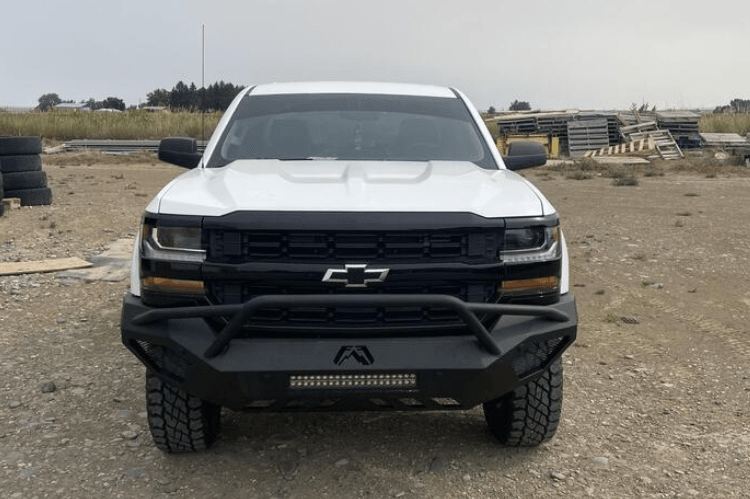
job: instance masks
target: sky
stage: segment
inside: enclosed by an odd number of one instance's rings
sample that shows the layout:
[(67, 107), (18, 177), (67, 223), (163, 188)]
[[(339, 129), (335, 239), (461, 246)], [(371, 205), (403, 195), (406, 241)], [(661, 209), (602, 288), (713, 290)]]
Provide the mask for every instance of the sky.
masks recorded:
[(627, 0), (366, 0), (33, 0), (3, 1), (0, 28), (0, 106), (36, 106), (41, 95), (52, 92), (67, 100), (122, 98), (128, 106), (145, 102), (149, 91), (160, 88), (171, 90), (178, 81), (201, 83), (203, 46), (205, 50), (205, 84), (222, 81), (244, 86), (277, 81), (344, 80), (388, 81), (444, 85), (461, 89), (479, 109), (506, 109), (515, 100), (527, 101), (536, 109), (629, 109), (633, 103), (666, 108), (712, 108), (737, 98), (750, 99), (750, 3), (746, 0)]

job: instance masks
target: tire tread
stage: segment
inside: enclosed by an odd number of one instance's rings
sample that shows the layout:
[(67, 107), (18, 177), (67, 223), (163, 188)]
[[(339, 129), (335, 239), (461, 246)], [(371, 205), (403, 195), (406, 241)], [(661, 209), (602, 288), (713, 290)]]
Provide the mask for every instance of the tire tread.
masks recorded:
[(7, 198), (19, 198), (22, 206), (35, 206), (48, 205), (52, 204), (52, 192), (50, 188), (46, 187), (42, 188), (21, 189), (13, 190), (9, 190), (5, 191), (4, 196)]
[(509, 446), (535, 446), (550, 440), (555, 434), (561, 419), (563, 394), (563, 366), (559, 357), (537, 378), (518, 388), (504, 396), (484, 404), (485, 419), (496, 438), (503, 444)]
[(0, 172), (6, 173), (41, 171), (42, 167), (41, 156), (37, 154), (33, 155), (22, 155), (0, 156)]
[(146, 376), (147, 416), (152, 438), (157, 448), (167, 453), (195, 452), (208, 449), (216, 439), (220, 423), (220, 406), (209, 403), (191, 395), (176, 387), (165, 382), (149, 369)]
[(40, 136), (5, 136), (0, 138), (0, 156), (27, 155), (34, 154), (38, 154), (42, 152), (42, 144)]
[(42, 188), (47, 187), (47, 174), (43, 171), (31, 171), (27, 172), (3, 173), (5, 188), (9, 190), (20, 190)]

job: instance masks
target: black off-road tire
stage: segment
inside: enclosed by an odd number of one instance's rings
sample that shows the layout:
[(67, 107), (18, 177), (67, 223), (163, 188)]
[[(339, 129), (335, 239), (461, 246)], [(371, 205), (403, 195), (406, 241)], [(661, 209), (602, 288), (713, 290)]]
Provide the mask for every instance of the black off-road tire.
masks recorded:
[(43, 188), (22, 189), (14, 190), (7, 190), (4, 194), (5, 198), (19, 198), (22, 206), (35, 206), (48, 205), (52, 204), (52, 193), (51, 188)]
[(156, 447), (162, 451), (169, 453), (194, 452), (208, 449), (214, 442), (218, 434), (220, 426), (221, 407), (207, 402), (188, 394), (182, 390), (163, 381), (152, 370), (147, 370), (146, 377), (147, 411), (147, 417), (152, 437)]
[(32, 171), (28, 172), (23, 172), (3, 173), (5, 188), (9, 190), (13, 190), (34, 189), (47, 187), (47, 174), (43, 171)]
[(0, 156), (0, 172), (7, 173), (41, 171), (42, 167), (41, 157), (37, 154), (35, 155), (24, 155), (4, 156)]
[(555, 434), (561, 418), (563, 394), (563, 370), (561, 359), (557, 358), (539, 378), (533, 380), (502, 397), (483, 404), (485, 419), (495, 437), (505, 446), (536, 446), (551, 439)]
[(0, 174), (0, 215), (1, 217), (4, 213), (5, 207), (3, 203), (4, 194), (3, 185), (3, 176), (1, 172)]
[(14, 136), (10, 137), (0, 137), (0, 156), (25, 155), (30, 155), (42, 153), (42, 145), (41, 138), (37, 136), (29, 136), (19, 137)]

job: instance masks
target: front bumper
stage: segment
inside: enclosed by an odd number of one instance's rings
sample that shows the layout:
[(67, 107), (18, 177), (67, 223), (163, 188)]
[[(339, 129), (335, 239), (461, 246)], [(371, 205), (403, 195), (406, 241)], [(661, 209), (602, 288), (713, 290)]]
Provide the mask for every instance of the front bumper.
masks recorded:
[[(137, 297), (127, 293), (124, 299), (122, 317), (122, 341), (145, 365), (167, 381), (204, 400), (237, 410), (344, 409), (447, 409), (468, 408), (504, 395), (543, 372), (575, 339), (577, 332), (577, 315), (574, 296), (566, 293), (557, 304), (542, 306), (472, 304), (445, 295), (387, 295), (365, 296), (271, 295), (255, 298), (242, 305), (173, 308), (165, 309), (148, 307)], [(276, 306), (366, 305), (387, 306), (410, 305), (416, 302), (452, 308), (463, 318), (473, 335), (407, 337), (371, 336), (288, 338), (238, 338), (238, 332), (257, 309)], [(212, 316), (232, 316), (228, 325), (217, 335), (205, 320)], [(477, 313), (503, 315), (489, 332), (476, 317)]]

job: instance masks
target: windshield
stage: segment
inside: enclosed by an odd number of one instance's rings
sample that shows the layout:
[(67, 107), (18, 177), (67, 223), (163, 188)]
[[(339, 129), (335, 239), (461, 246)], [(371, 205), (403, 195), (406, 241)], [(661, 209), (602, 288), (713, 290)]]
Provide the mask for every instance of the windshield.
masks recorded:
[(444, 161), (468, 161), (484, 168), (493, 169), (497, 167), (468, 110), (460, 99), (454, 98), (366, 94), (291, 94), (254, 96), (250, 94), (243, 99), (223, 133), (208, 163), (208, 167), (222, 167), (237, 159), (313, 160), (318, 159), (339, 160)]

